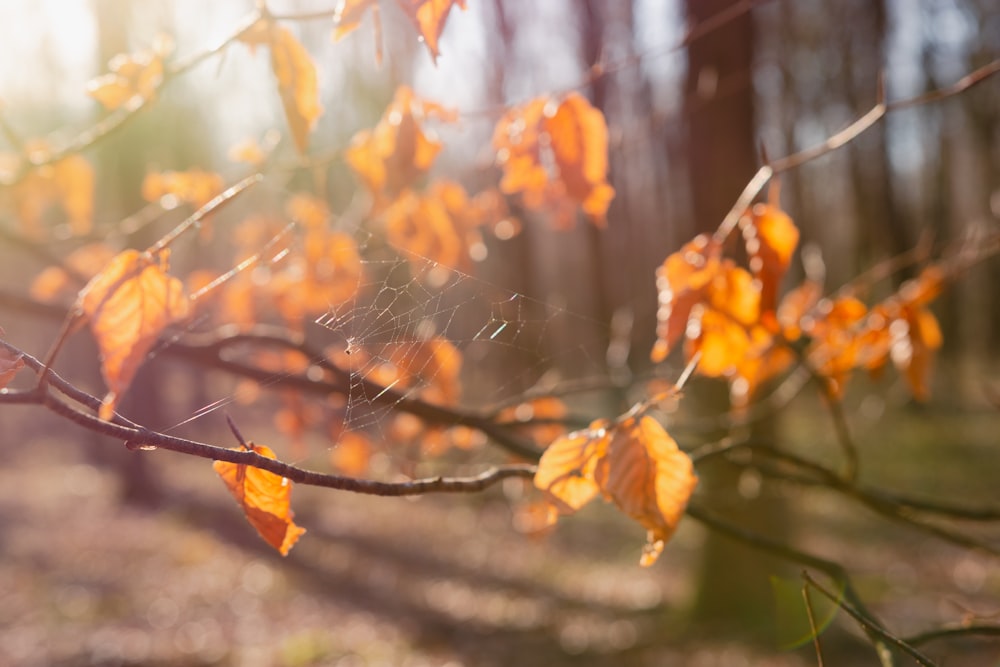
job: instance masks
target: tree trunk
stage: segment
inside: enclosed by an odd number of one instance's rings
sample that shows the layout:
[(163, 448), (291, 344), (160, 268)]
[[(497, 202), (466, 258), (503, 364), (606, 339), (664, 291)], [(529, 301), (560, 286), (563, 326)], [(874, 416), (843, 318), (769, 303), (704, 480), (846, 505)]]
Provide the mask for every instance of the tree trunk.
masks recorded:
[[(685, 98), (687, 134), (686, 152), (697, 231), (711, 232), (716, 228), (756, 170), (754, 100), (752, 73), (754, 42), (752, 17), (747, 13), (689, 45)], [(785, 570), (784, 564), (760, 553), (710, 533), (705, 541), (697, 592), (691, 616), (692, 626), (700, 630), (756, 637), (768, 636), (773, 598), (769, 577)], [(751, 468), (722, 461), (700, 469), (702, 491), (709, 506), (735, 524), (780, 539), (787, 531), (787, 515), (783, 502), (758, 480)], [(728, 395), (720, 383), (695, 383), (687, 393), (690, 408), (715, 416), (727, 413)], [(732, 0), (686, 0), (688, 24), (694, 26), (735, 4)], [(754, 424), (753, 438), (773, 439), (778, 428), (773, 418)], [(724, 432), (705, 435), (722, 438)]]

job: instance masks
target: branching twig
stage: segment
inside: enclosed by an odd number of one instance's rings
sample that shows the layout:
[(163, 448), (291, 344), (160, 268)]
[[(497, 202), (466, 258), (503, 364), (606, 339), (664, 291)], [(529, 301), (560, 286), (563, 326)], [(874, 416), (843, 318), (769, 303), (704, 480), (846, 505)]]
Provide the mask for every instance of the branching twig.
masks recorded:
[[(156, 96), (143, 97), (137, 102), (119, 108), (89, 128), (81, 132), (60, 148), (49, 151), (39, 152), (37, 156), (27, 155), (17, 170), (0, 178), (0, 186), (11, 186), (21, 181), (31, 170), (55, 163), (70, 155), (79, 153), (90, 148), (122, 127), (148, 105)], [(157, 91), (174, 79), (185, 73), (197, 65), (223, 51), (250, 31), (260, 18), (259, 11), (249, 14), (236, 30), (215, 46), (195, 54), (166, 68), (157, 87)]]
[(866, 619), (869, 625), (863, 627), (875, 646), (884, 667), (889, 667), (893, 664), (891, 652), (882, 634), (869, 628), (882, 628), (877, 619), (866, 607), (856, 591), (845, 569), (838, 563), (805, 552), (761, 534), (730, 523), (708, 512), (694, 504), (688, 504), (687, 515), (720, 534), (762, 551), (769, 553), (783, 560), (806, 566), (822, 572), (835, 581), (843, 590), (845, 600), (849, 601), (857, 613)]
[(878, 99), (872, 108), (848, 126), (816, 145), (778, 159), (762, 166), (750, 181), (721, 223), (715, 234), (717, 240), (728, 237), (749, 205), (773, 176), (794, 169), (828, 154), (850, 143), (885, 117), (888, 113), (934, 102), (959, 94), (1000, 72), (1000, 58), (964, 76), (952, 85), (919, 96), (887, 103), (883, 98), (882, 87), (880, 80)]
[(935, 667), (936, 664), (932, 660), (906, 641), (892, 634), (883, 627), (868, 613), (858, 609), (850, 603), (833, 594), (811, 577), (807, 571), (803, 571), (802, 575), (806, 581), (810, 585), (856, 620), (869, 635), (876, 635), (884, 641), (891, 644), (911, 657), (919, 664), (925, 667)]
[(172, 230), (162, 237), (146, 251), (154, 255), (166, 248), (189, 229), (200, 224), (205, 217), (221, 208), (247, 189), (263, 180), (263, 174), (256, 173), (245, 178), (228, 188), (205, 204)]
[[(467, 477), (437, 477), (399, 482), (383, 482), (315, 472), (262, 456), (252, 451), (229, 449), (153, 431), (119, 418), (111, 422), (105, 421), (74, 406), (49, 391), (36, 389), (25, 392), (0, 392), (0, 404), (35, 404), (45, 407), (56, 414), (89, 430), (124, 441), (134, 448), (157, 448), (203, 458), (253, 466), (279, 475), (297, 483), (381, 496), (402, 496), (432, 493), (466, 493), (480, 491), (509, 477), (532, 478), (535, 471), (535, 465), (509, 465), (493, 467), (475, 476)], [(91, 409), (101, 404), (101, 400), (78, 389), (71, 389), (73, 396), (81, 399), (78, 404)], [(23, 352), (27, 366), (37, 370), (43, 368), (42, 364)], [(52, 383), (63, 390), (65, 381), (53, 374)], [(0, 345), (10, 351), (22, 353), (14, 346), (0, 339)]]

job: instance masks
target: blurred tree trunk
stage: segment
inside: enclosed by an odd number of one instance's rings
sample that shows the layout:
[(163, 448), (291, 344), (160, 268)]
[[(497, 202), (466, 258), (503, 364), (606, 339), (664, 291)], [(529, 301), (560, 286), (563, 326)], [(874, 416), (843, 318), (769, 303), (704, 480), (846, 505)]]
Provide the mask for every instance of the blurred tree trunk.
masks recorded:
[[(754, 95), (752, 76), (754, 36), (752, 17), (748, 12), (688, 46), (688, 72), (684, 88), (687, 126), (687, 152), (694, 216), (698, 231), (713, 232), (756, 170)], [(784, 565), (756, 551), (710, 533), (705, 543), (696, 598), (692, 612), (693, 625), (714, 631), (760, 637), (769, 629), (773, 600), (769, 576), (782, 571)], [(781, 500), (759, 485), (759, 478), (726, 461), (700, 469), (702, 488), (712, 500), (712, 508), (734, 523), (779, 539), (786, 533), (788, 515)], [(708, 415), (723, 415), (728, 410), (728, 398), (722, 383), (695, 383), (688, 393), (694, 408)], [(735, 4), (733, 0), (686, 0), (688, 25), (694, 26)], [(754, 439), (773, 441), (777, 426), (773, 418), (752, 425)], [(705, 436), (716, 439), (727, 434), (722, 431)]]
[[(134, 168), (134, 164), (144, 164), (143, 144), (136, 142), (130, 150), (123, 144), (115, 151), (102, 151), (98, 153), (96, 170), (99, 177), (100, 199), (108, 203), (107, 210), (114, 211), (120, 218), (137, 209), (142, 203), (139, 197), (143, 170)], [(95, 454), (100, 462), (115, 468), (119, 481), (119, 493), (123, 502), (150, 505), (156, 504), (161, 495), (159, 481), (148, 461), (148, 457), (141, 452), (129, 452), (123, 446), (117, 451), (108, 451), (105, 441)], [(98, 30), (99, 60), (103, 64), (119, 53), (129, 51), (128, 31), (134, 7), (133, 0), (95, 0), (94, 7)], [(155, 370), (146, 368), (136, 376), (119, 409), (139, 423), (152, 426), (161, 422), (162, 389)], [(142, 239), (129, 239), (134, 247), (142, 247)]]

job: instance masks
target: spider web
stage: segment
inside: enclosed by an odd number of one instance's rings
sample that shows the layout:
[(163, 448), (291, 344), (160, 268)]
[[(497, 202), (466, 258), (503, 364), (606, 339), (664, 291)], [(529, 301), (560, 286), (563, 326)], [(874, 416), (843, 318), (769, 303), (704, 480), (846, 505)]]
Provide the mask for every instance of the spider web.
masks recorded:
[[(363, 260), (363, 278), (355, 297), (315, 320), (330, 334), (341, 353), (331, 355), (350, 375), (350, 389), (339, 407), (343, 432), (366, 432), (375, 442), (399, 441), (400, 404), (409, 400), (438, 405), (460, 412), (494, 416), (504, 407), (515, 406), (531, 393), (543, 394), (567, 381), (603, 376), (603, 352), (592, 344), (607, 335), (607, 324), (537, 297), (503, 287), (471, 273), (448, 267), (421, 255), (406, 252), (392, 257)], [(439, 362), (427, 349), (437, 343), (457, 352), (460, 370)], [(456, 369), (456, 396), (443, 397), (442, 385), (449, 386)], [(394, 374), (392, 369), (405, 369), (404, 377)], [(425, 437), (427, 432), (417, 432), (415, 438)]]
[[(407, 407), (413, 403), (442, 407), (455, 413), (490, 417), (522, 404), (528, 396), (547, 395), (575, 382), (607, 384), (606, 356), (611, 324), (573, 311), (557, 302), (563, 298), (547, 299), (503, 287), (499, 282), (514, 275), (503, 266), (503, 257), (490, 256), (465, 271), (444, 266), (433, 259), (394, 248), (369, 232), (355, 231), (363, 269), (353, 296), (315, 319), (305, 333), (311, 344), (343, 371), (346, 391), (325, 401), (278, 391), (278, 404), (259, 402), (292, 373), (276, 372), (271, 379), (255, 384), (266, 391), (261, 394), (228, 384), (223, 396), (193, 411), (187, 418), (165, 430), (173, 430), (233, 404), (253, 403), (257, 415), (275, 415), (296, 411), (307, 412), (304, 406), (319, 404), (324, 414), (319, 418), (289, 417), (305, 422), (308, 447), (292, 448), (292, 458), (300, 462), (317, 454), (314, 445), (325, 442), (327, 451), (334, 451), (348, 436), (361, 434), (395, 464), (407, 464), (427, 458), (426, 439), (444, 433), (447, 420), (434, 424), (414, 415)], [(445, 347), (445, 363), (428, 351), (435, 346)], [(476, 275), (479, 270), (501, 275), (495, 282)], [(525, 418), (523, 409), (515, 418)]]

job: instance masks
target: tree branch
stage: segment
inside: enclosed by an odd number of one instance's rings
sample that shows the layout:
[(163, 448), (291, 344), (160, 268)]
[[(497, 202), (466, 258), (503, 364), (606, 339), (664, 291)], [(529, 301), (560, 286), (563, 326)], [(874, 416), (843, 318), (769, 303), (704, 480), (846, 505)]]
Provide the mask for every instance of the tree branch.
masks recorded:
[[(532, 478), (537, 468), (533, 465), (508, 465), (492, 467), (475, 476), (463, 477), (436, 477), (399, 482), (386, 482), (353, 478), (315, 472), (262, 456), (252, 451), (230, 449), (149, 430), (119, 417), (110, 423), (75, 407), (46, 389), (36, 389), (24, 392), (0, 391), (0, 404), (37, 404), (91, 431), (122, 440), (132, 449), (147, 448), (162, 449), (203, 458), (253, 466), (284, 477), (296, 483), (380, 496), (405, 496), (432, 493), (467, 493), (481, 491), (509, 477)], [(70, 385), (53, 372), (49, 383), (85, 407), (94, 409), (100, 406), (101, 400)], [(24, 355), (25, 363), (37, 372), (45, 367), (42, 363), (5, 341), (0, 340), (0, 345), (9, 351)]]

